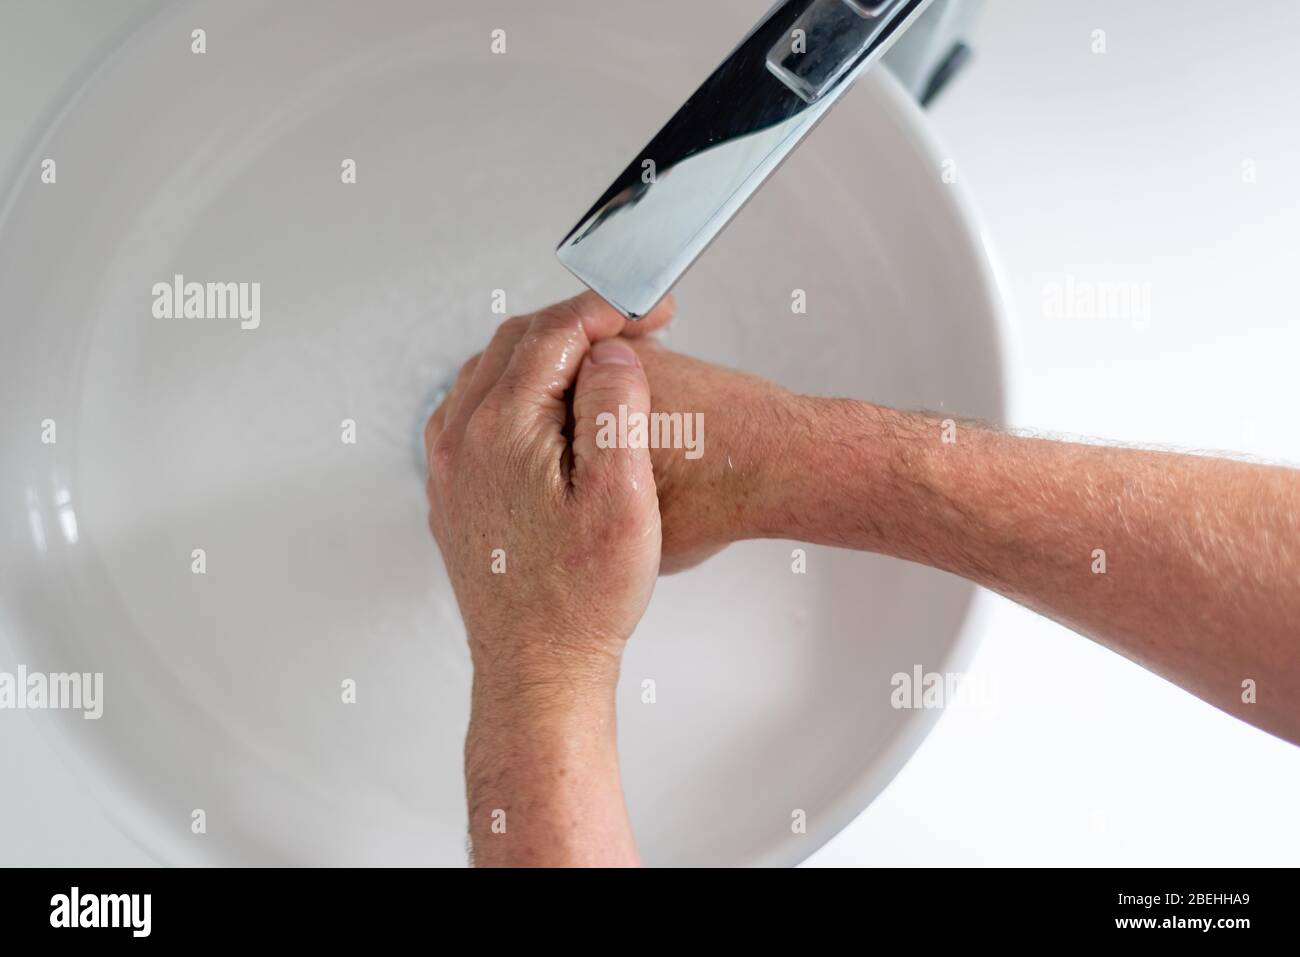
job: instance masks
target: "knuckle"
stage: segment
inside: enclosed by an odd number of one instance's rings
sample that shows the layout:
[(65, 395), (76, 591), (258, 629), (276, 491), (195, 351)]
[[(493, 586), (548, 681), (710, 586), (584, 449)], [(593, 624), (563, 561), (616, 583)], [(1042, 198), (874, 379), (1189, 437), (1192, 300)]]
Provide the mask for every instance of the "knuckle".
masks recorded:
[[(503, 348), (519, 339), (527, 330), (530, 323), (529, 317), (523, 316), (517, 316), (506, 319), (498, 326), (493, 335), (487, 351)], [(477, 358), (482, 357), (481, 352)]]
[(538, 314), (533, 326), (534, 332), (540, 337), (547, 337), (559, 334), (568, 335), (582, 329), (583, 313), (573, 302), (565, 302), (550, 307)]
[(457, 385), (464, 385), (472, 375), (482, 358), (483, 353), (479, 352), (472, 356), (463, 364), (458, 373), (457, 380)]
[(440, 481), (445, 481), (453, 474), (457, 448), (455, 443), (444, 433), (436, 438), (432, 445), (429, 457), (429, 464), (431, 476)]
[(550, 321), (562, 324), (575, 325), (581, 323), (584, 312), (580, 300), (570, 299), (553, 304), (540, 312), (537, 317), (545, 321)]
[(518, 337), (526, 331), (531, 323), (531, 318), (527, 316), (514, 316), (504, 321), (498, 328), (493, 338), (500, 341)]

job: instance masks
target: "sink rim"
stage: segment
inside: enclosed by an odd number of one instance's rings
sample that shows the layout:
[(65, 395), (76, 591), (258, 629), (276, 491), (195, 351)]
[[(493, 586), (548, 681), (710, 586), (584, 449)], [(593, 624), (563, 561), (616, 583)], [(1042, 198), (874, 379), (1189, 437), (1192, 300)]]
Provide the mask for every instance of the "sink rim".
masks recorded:
[[(814, 853), (862, 813), (909, 759), (943, 714), (920, 714), (890, 739), (885, 753), (854, 784), (844, 789), (837, 801), (810, 823), (807, 835), (797, 844), (786, 842), (753, 863), (779, 865), (796, 864)], [(962, 227), (963, 246), (978, 264), (979, 307), (986, 312), (992, 350), (999, 362), (997, 400), (1004, 420), (1011, 408), (1010, 347), (1007, 301), (996, 260), (963, 184), (955, 183), (947, 187), (950, 209)], [(876, 70), (862, 81), (874, 85), (884, 105), (895, 116), (901, 135), (937, 164), (947, 155), (917, 104), (887, 71)], [(31, 138), (34, 145), (18, 154), (38, 163), (43, 145), (54, 136), (85, 90), (110, 66), (141, 28), (164, 7), (160, 4), (126, 29), (110, 51), (85, 72), (70, 94), (57, 100)], [(154, 857), (165, 862), (171, 855), (161, 852), (167, 843), (158, 835), (145, 835), (157, 827), (150, 814), (139, 814), (123, 788), (115, 787), (94, 796), (120, 830), (142, 843)], [(943, 663), (944, 668), (961, 670), (974, 654), (989, 598), (974, 585), (965, 615)], [(66, 760), (102, 780), (111, 763), (94, 759), (56, 722), (41, 731)], [(0, 232), (6, 228), (15, 199), (27, 186), (15, 179), (0, 206)], [(19, 645), (5, 634), (0, 633), (7, 645)]]

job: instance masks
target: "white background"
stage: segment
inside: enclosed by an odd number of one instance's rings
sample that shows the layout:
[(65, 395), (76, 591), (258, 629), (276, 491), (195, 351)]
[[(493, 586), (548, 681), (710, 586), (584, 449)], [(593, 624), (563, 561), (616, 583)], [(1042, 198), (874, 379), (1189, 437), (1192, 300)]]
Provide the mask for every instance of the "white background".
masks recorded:
[[(1300, 82), (1300, 4), (1285, 0), (1242, 0), (1227, 17), (1223, 4), (1206, 0), (1093, 0), (990, 0), (974, 40), (978, 58), (933, 108), (933, 118), (1000, 259), (1012, 312), (1015, 426), (1188, 448), (1235, 450), (1299, 462), (1300, 316), (1294, 285), (1300, 264)], [(816, 864), (1300, 864), (1300, 750), (1239, 723), (1119, 658), (999, 598), (982, 604), (986, 630), (972, 673), (998, 692), (991, 706), (948, 713), (902, 773), (855, 823), (812, 859)], [(29, 712), (0, 712), (0, 864), (133, 864), (150, 862), (98, 809), (89, 782), (79, 781), (52, 756)], [(0, 0), (0, 169), (8, 170), (61, 90), (99, 48), (153, 0)], [(1044, 289), (1069, 277), (1086, 282), (1149, 283), (1153, 304), (1149, 321), (1051, 319), (1044, 310)], [(1096, 29), (1106, 31), (1106, 54), (1091, 52)], [(1257, 183), (1242, 182), (1245, 160), (1255, 162)]]

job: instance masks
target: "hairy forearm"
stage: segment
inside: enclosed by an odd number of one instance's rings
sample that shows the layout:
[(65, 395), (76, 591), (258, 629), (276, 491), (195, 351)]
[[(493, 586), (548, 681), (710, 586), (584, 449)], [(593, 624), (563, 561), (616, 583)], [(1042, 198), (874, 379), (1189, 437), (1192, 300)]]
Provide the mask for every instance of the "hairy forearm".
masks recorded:
[(528, 672), (486, 675), (479, 671), (475, 678), (470, 725), (466, 741), (466, 779), (473, 864), (480, 866), (636, 866), (639, 862), (622, 794), (617, 756), (614, 692), (618, 674), (571, 674), (559, 682)]
[[(751, 519), (751, 532), (874, 551), (941, 568), (986, 586), (1099, 641), (1236, 716), (1300, 743), (1300, 475), (1298, 471), (1217, 458), (1027, 438), (937, 417), (894, 412), (862, 403), (833, 400), (801, 400), (788, 446), (769, 484), (774, 491)], [(1253, 702), (1242, 701), (1246, 681), (1254, 682)]]

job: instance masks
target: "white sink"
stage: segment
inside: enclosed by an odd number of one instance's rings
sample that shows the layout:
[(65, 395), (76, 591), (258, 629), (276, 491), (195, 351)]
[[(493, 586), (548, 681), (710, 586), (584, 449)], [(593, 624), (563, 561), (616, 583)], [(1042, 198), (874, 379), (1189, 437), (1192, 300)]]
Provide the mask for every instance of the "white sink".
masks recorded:
[[(0, 668), (105, 673), (103, 719), (49, 713), (41, 722), (123, 829), (164, 863), (460, 864), (466, 855), (461, 758), (470, 672), (459, 616), (426, 523), (414, 448), (430, 395), (495, 328), (494, 289), (519, 313), (578, 291), (551, 251), (564, 232), (767, 7), (767, 2), (385, 2), (354, 4), (174, 3), (136, 32), (53, 121), (0, 214), (0, 622), (9, 646)], [(956, 578), (873, 556), (810, 548), (806, 574), (792, 574), (790, 542), (736, 546), (695, 571), (662, 581), (627, 654), (619, 703), (625, 788), (648, 864), (791, 864), (803, 859), (864, 809), (920, 743), (938, 713), (891, 708), (892, 674), (960, 670), (975, 640), (971, 587)], [(1004, 405), (1001, 302), (980, 234), (917, 109), (886, 73), (875, 71), (831, 115), (680, 285), (673, 348), (770, 377), (794, 388), (999, 420)], [(152, 288), (179, 273), (191, 281), (261, 283), (261, 326), (242, 330), (237, 319), (155, 319)], [(57, 160), (57, 183), (43, 185), (35, 172), (45, 156)], [(791, 313), (792, 290), (807, 290), (808, 314)], [(206, 30), (207, 53), (190, 52), (194, 28)], [(341, 183), (343, 160), (356, 160), (357, 184)], [(490, 52), (496, 28), (506, 30), (506, 54)], [(343, 419), (356, 421), (356, 444), (341, 441)], [(206, 834), (191, 832), (193, 810), (206, 812)], [(356, 681), (356, 704), (341, 701), (344, 679)], [(194, 549), (205, 550), (206, 574), (192, 572)], [(793, 812), (806, 813), (807, 834), (792, 833)], [(655, 681), (655, 704), (642, 703), (643, 680)], [(44, 420), (55, 420), (57, 442), (42, 442)]]

